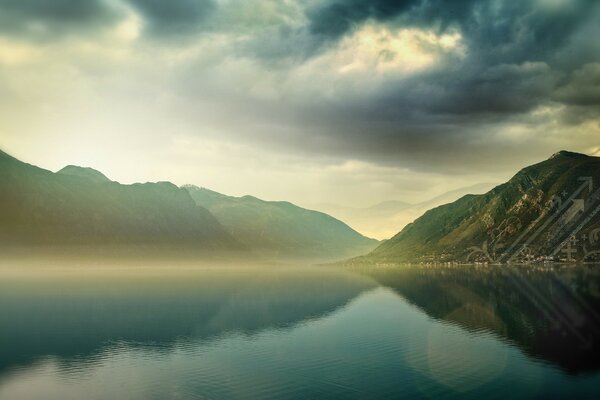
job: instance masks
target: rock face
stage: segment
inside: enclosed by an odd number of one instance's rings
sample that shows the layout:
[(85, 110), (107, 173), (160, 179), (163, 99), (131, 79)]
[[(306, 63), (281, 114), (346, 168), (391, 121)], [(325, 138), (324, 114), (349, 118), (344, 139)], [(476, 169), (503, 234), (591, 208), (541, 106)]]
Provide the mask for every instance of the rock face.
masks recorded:
[(206, 189), (189, 185), (185, 187), (198, 205), (206, 207), (228, 231), (236, 239), (249, 248), (259, 253), (276, 258), (313, 258), (323, 260), (335, 260), (365, 254), (377, 246), (378, 241), (365, 237), (342, 222), (324, 213), (305, 209), (288, 202), (265, 201), (252, 196), (234, 197), (228, 196)]
[(185, 247), (191, 249), (208, 249), (231, 250), (243, 248), (224, 229), (209, 211), (195, 204), (187, 191), (167, 182), (124, 185), (111, 181), (98, 171), (71, 166), (55, 173), (24, 163), (0, 151), (0, 246), (74, 246), (136, 245)]
[(507, 182), (482, 195), (467, 195), (454, 202), (430, 210), (389, 240), (383, 243), (363, 259), (380, 262), (487, 262), (494, 263), (536, 261), (591, 261), (600, 259), (600, 162), (600, 158), (564, 151), (560, 151), (547, 160), (523, 169)]

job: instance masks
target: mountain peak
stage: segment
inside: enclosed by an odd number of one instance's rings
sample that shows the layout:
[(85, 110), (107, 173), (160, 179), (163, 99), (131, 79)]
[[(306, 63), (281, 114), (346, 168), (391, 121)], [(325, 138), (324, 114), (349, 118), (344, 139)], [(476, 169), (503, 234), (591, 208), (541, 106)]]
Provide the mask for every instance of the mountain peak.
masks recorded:
[(550, 159), (563, 158), (568, 158), (572, 159), (577, 158), (582, 158), (587, 157), (587, 155), (580, 153), (579, 153), (563, 150), (560, 151), (555, 153), (550, 157)]
[(110, 179), (100, 172), (92, 168), (86, 167), (82, 167), (73, 165), (69, 165), (56, 172), (58, 174), (76, 176), (87, 179), (93, 181), (97, 183), (104, 182), (110, 182)]
[(0, 149), (0, 161), (10, 162), (14, 162), (22, 164), (24, 164), (24, 163), (11, 155)]

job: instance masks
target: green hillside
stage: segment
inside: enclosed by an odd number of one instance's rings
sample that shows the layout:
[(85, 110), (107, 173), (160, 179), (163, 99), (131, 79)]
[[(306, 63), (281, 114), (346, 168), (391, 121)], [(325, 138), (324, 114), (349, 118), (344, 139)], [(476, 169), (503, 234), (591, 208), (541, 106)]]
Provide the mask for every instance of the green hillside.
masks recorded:
[(70, 166), (56, 173), (24, 163), (0, 151), (0, 243), (3, 247), (18, 246), (70, 246), (133, 245), (185, 247), (189, 249), (236, 250), (242, 247), (223, 228), (209, 211), (196, 205), (187, 192), (168, 182), (125, 185), (110, 181), (102, 174), (94, 170)]
[[(548, 259), (573, 261), (597, 259), (600, 252), (597, 229), (600, 225), (600, 196), (596, 190), (600, 182), (600, 158), (564, 151), (560, 151), (547, 160), (523, 169), (507, 182), (482, 195), (467, 195), (454, 202), (430, 210), (389, 240), (383, 243), (364, 259), (386, 262), (471, 262), (475, 261), (490, 262), (525, 261)], [(569, 254), (564, 251), (569, 246), (574, 250)], [(572, 238), (571, 244), (566, 243)]]
[(376, 240), (364, 237), (344, 223), (324, 213), (305, 209), (288, 202), (265, 201), (251, 196), (235, 197), (227, 196), (207, 189), (184, 185), (198, 205), (205, 207), (213, 214), (232, 236), (248, 247), (266, 255), (283, 258), (290, 257), (311, 257), (330, 260), (359, 255), (370, 251), (378, 244)]
[(94, 169), (87, 167), (83, 167), (70, 165), (63, 168), (56, 173), (65, 175), (76, 176), (88, 179), (98, 183), (103, 182), (110, 182), (110, 179), (100, 172)]

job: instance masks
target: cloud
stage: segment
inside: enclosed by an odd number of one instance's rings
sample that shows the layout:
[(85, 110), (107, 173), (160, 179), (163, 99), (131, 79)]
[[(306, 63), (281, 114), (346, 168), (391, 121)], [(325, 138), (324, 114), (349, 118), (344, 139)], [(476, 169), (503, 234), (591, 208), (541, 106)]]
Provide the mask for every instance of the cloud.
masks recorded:
[(69, 34), (85, 34), (97, 31), (112, 25), (121, 18), (121, 10), (105, 0), (0, 0), (0, 33), (22, 39), (31, 39), (39, 41), (48, 41)]
[(556, 90), (553, 96), (555, 100), (566, 103), (583, 106), (590, 105), (596, 105), (600, 106), (600, 63), (589, 63), (584, 65), (579, 69), (573, 72), (567, 83)]
[(180, 38), (184, 35), (193, 33), (202, 29), (204, 24), (216, 9), (217, 5), (215, 0), (171, 0), (167, 1), (161, 0), (125, 0), (130, 4), (143, 16), (145, 23), (145, 28), (148, 33), (155, 37), (165, 36), (169, 37), (175, 35)]
[(396, 73), (405, 74), (425, 69), (436, 63), (443, 53), (455, 51), (460, 54), (463, 50), (460, 45), (461, 37), (457, 32), (441, 35), (418, 29), (390, 29), (384, 26), (374, 25), (369, 24), (362, 27), (340, 42), (338, 48), (322, 57), (328, 65), (322, 65), (321, 68), (333, 68), (333, 72), (341, 75), (372, 74), (392, 74)]
[[(218, 152), (237, 167), (255, 152), (277, 154), (270, 165), (253, 164), (251, 176), (268, 175), (282, 159), (302, 159), (293, 176), (306, 184), (296, 190), (303, 191), (319, 170), (333, 179), (344, 172), (338, 166), (362, 166), (362, 184), (379, 176), (387, 182), (403, 183), (392, 174), (441, 174), (449, 179), (473, 173), (505, 174), (563, 148), (583, 151), (597, 147), (599, 114), (600, 3), (590, 0), (398, 0), (173, 0), (55, 0), (0, 0), (0, 105), (12, 116), (0, 122), (1, 133), (17, 129), (25, 133), (9, 140), (45, 144), (45, 131), (78, 145), (89, 141), (111, 147), (103, 138), (129, 137), (147, 145), (114, 151), (139, 151), (157, 155), (173, 135), (195, 143), (237, 143), (240, 153)], [(344, 194), (348, 195), (353, 185), (349, 179)], [(443, 178), (427, 182), (436, 186)]]
[(470, 6), (476, 1), (470, 0), (462, 0), (454, 1), (450, 4), (437, 0), (430, 1), (418, 0), (377, 0), (371, 1), (351, 0), (347, 1), (341, 0), (332, 0), (318, 4), (308, 12), (310, 23), (309, 27), (311, 33), (326, 40), (339, 38), (368, 20), (375, 20), (381, 22), (399, 21), (401, 17), (409, 14), (415, 18), (414, 23), (418, 22), (430, 26), (434, 23), (441, 22), (446, 26), (452, 21), (462, 19), (470, 10)]

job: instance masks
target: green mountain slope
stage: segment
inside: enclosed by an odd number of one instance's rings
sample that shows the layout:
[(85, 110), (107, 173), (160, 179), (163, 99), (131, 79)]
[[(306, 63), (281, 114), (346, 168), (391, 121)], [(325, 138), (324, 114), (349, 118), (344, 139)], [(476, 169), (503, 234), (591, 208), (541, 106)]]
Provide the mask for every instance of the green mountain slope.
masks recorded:
[(0, 245), (4, 247), (37, 245), (46, 246), (67, 246), (134, 245), (184, 247), (191, 249), (236, 250), (242, 247), (223, 228), (209, 211), (196, 205), (187, 191), (167, 182), (124, 185), (110, 181), (97, 171), (75, 167), (68, 167), (55, 173), (24, 163), (0, 151)]
[(84, 167), (69, 165), (56, 172), (57, 174), (61, 174), (65, 175), (76, 176), (90, 180), (98, 183), (103, 182), (110, 182), (110, 179), (100, 172), (94, 169), (88, 167)]
[(365, 259), (383, 262), (478, 262), (509, 262), (539, 260), (595, 260), (600, 256), (600, 192), (596, 190), (600, 182), (600, 158), (562, 151), (547, 160), (523, 169), (507, 182), (482, 195), (467, 195), (454, 202), (430, 210), (373, 251)]
[(371, 250), (377, 245), (377, 241), (363, 236), (342, 222), (326, 214), (302, 208), (288, 202), (265, 201), (251, 196), (235, 197), (228, 196), (203, 188), (188, 185), (184, 186), (198, 205), (205, 207), (215, 216), (228, 232), (243, 244), (263, 254), (281, 258), (294, 257), (310, 257), (330, 260), (362, 254)]

